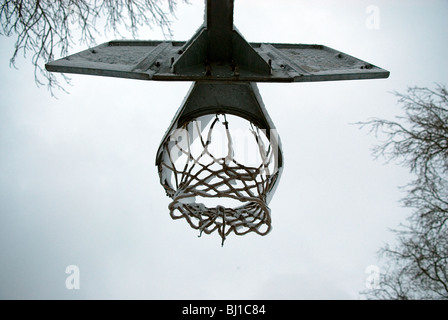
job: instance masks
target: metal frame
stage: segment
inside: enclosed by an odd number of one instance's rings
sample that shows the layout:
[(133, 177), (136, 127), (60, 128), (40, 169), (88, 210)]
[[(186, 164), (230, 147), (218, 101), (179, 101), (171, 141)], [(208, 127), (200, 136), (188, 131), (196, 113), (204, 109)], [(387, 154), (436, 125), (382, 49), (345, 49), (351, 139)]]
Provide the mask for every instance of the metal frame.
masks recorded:
[(233, 25), (233, 14), (234, 0), (206, 0), (204, 23), (188, 42), (174, 41), (112, 41), (67, 57), (46, 64), (46, 70), (53, 72), (72, 73), (160, 81), (239, 81), (262, 82), (301, 82), (370, 79), (385, 78), (389, 77), (389, 71), (331, 48), (321, 45), (265, 43), (248, 43)]

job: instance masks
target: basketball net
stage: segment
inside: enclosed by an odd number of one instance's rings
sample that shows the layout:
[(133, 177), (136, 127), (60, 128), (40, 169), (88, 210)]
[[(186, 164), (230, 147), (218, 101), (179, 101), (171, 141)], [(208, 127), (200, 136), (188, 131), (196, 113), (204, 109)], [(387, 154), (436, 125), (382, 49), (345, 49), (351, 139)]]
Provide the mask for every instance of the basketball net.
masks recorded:
[[(278, 147), (268, 140), (269, 134), (242, 118), (221, 114), (216, 114), (193, 119), (171, 133), (163, 143), (162, 160), (158, 166), (160, 181), (172, 201), (169, 205), (170, 214), (173, 219), (185, 219), (192, 228), (199, 230), (201, 236), (203, 232), (207, 234), (217, 231), (222, 239), (222, 245), (231, 231), (238, 235), (245, 235), (251, 231), (264, 236), (271, 230), (271, 218), (268, 203), (270, 199), (269, 194), (273, 189), (279, 173), (276, 161)], [(239, 151), (258, 153), (257, 160), (244, 165), (241, 160), (248, 160), (235, 155), (235, 142), (239, 140), (244, 140), (244, 145), (240, 144)], [(232, 132), (227, 117), (238, 123), (244, 121), (250, 125), (246, 131)], [(243, 139), (241, 132), (250, 132)], [(253, 149), (246, 148), (249, 142)]]

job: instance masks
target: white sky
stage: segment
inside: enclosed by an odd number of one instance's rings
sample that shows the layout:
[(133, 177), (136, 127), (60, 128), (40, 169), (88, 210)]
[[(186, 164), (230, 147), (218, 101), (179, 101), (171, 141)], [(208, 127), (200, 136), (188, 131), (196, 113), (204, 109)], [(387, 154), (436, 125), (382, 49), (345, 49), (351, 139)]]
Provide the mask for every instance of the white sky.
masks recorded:
[[(266, 107), (281, 136), (285, 163), (282, 178), (271, 203), (273, 229), (269, 235), (229, 236), (223, 248), (218, 234), (201, 236), (183, 220), (171, 221), (167, 207), (170, 201), (159, 182), (154, 161), (159, 142), (192, 83), (149, 82), (134, 80), (73, 75), (69, 94), (59, 93), (55, 100), (45, 88), (36, 88), (32, 65), (19, 58), (19, 70), (8, 67), (15, 39), (0, 37), (0, 298), (85, 299), (361, 299), (367, 277), (366, 267), (380, 264), (376, 252), (383, 244), (395, 240), (389, 230), (404, 221), (409, 211), (400, 206), (399, 200), (404, 194), (397, 189), (412, 179), (404, 168), (372, 159), (371, 148), (376, 139), (352, 123), (373, 117), (392, 118), (401, 112), (391, 91), (404, 91), (407, 86), (432, 86), (436, 82), (447, 83), (448, 45), (446, 40), (448, 4), (445, 0), (292, 1), (236, 0), (234, 24), (249, 42), (321, 43), (391, 71), (390, 79), (352, 81), (258, 85)], [(179, 4), (173, 28), (175, 40), (188, 40), (202, 23), (204, 0), (190, 0), (191, 5)], [(68, 290), (65, 285), (67, 265), (77, 265), (80, 271), (80, 290)], [(366, 7), (374, 4), (380, 12), (379, 29), (368, 29)], [(164, 40), (157, 30), (141, 32), (141, 39)], [(112, 39), (111, 35), (98, 39), (98, 44)], [(86, 48), (80, 46), (72, 49), (71, 54)]]

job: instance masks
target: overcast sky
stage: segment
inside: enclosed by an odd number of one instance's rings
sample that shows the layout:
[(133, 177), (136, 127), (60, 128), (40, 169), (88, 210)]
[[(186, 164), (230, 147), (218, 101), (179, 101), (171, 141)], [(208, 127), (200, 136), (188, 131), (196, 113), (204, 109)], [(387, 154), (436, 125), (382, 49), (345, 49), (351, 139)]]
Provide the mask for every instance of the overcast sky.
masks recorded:
[[(435, 82), (447, 83), (448, 65), (447, 56), (448, 2), (444, 0), (394, 0), (299, 1), (235, 0), (235, 25), (248, 41), (323, 44), (391, 71), (390, 79), (282, 84), (259, 84), (260, 93), (282, 140), (285, 164), (281, 181), (270, 204), (273, 230), (267, 235), (228, 236), (223, 248), (218, 234), (198, 236), (184, 220), (171, 220), (168, 210), (169, 199), (160, 183), (154, 162), (159, 143), (191, 84), (187, 82), (156, 82), (73, 75), (69, 94), (58, 93), (58, 99), (52, 98), (46, 88), (36, 88), (33, 69), (28, 60), (18, 59), (19, 70), (9, 67), (9, 59), (13, 52), (14, 39), (0, 37), (0, 298), (51, 299), (363, 299), (359, 292), (366, 289), (367, 267), (381, 265), (376, 253), (381, 246), (395, 240), (389, 229), (403, 223), (410, 210), (402, 208), (399, 201), (405, 195), (398, 188), (412, 179), (407, 170), (372, 158), (371, 148), (377, 139), (352, 123), (375, 117), (392, 119), (401, 112), (391, 91), (404, 92), (408, 86), (433, 86)], [(203, 22), (204, 0), (190, 0), (191, 5), (179, 4), (173, 27), (175, 40), (188, 40)], [(80, 272), (79, 290), (66, 288), (66, 266), (76, 265)], [(141, 30), (140, 39), (164, 40), (162, 34), (156, 30)], [(380, 14), (377, 23), (371, 24), (372, 7)], [(86, 48), (78, 45), (69, 53), (75, 53)], [(96, 40), (100, 43), (113, 39), (109, 36)]]

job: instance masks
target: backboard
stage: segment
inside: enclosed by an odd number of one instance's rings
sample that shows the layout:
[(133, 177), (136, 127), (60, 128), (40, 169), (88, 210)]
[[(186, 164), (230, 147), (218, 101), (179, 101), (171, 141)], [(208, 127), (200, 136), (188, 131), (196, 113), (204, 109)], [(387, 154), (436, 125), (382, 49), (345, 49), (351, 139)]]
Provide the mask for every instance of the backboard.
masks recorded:
[(271, 67), (268, 74), (255, 71), (241, 66), (237, 69), (230, 63), (216, 63), (212, 62), (207, 66), (202, 63), (194, 63), (188, 68), (176, 68), (176, 64), (180, 61), (190, 43), (178, 41), (111, 41), (106, 43), (46, 64), (46, 69), (52, 72), (71, 73), (148, 80), (169, 81), (197, 81), (202, 80), (268, 82), (304, 82), (388, 78), (390, 72), (369, 63), (323, 45), (293, 44), (249, 43), (250, 47)]

